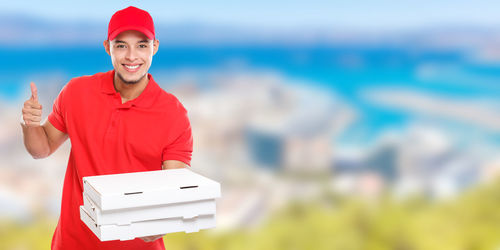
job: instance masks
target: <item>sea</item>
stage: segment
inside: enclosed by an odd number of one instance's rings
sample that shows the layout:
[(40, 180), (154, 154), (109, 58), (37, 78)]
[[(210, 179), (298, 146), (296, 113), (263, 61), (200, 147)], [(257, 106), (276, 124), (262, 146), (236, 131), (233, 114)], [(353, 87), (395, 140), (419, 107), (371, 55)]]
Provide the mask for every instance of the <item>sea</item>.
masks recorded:
[[(398, 89), (445, 99), (454, 99), (491, 104), (500, 117), (500, 62), (486, 62), (477, 58), (471, 50), (438, 48), (428, 49), (419, 49), (402, 46), (273, 46), (254, 45), (250, 46), (167, 46), (161, 46), (154, 58), (150, 71), (154, 76), (156, 72), (174, 72), (187, 69), (204, 71), (218, 70), (235, 65), (254, 70), (272, 71), (294, 80), (319, 87), (341, 98), (361, 114), (359, 121), (346, 134), (357, 134), (356, 140), (360, 142), (375, 138), (386, 131), (404, 127), (418, 119), (414, 113), (380, 107), (367, 100), (363, 94), (368, 90), (388, 90)], [(112, 69), (110, 59), (102, 47), (71, 47), (48, 46), (24, 48), (20, 47), (0, 49), (1, 58), (0, 63), (0, 101), (13, 102), (26, 92), (28, 77), (54, 72), (61, 74), (68, 80), (73, 77), (92, 74)], [(475, 126), (475, 130), (491, 142), (500, 144), (500, 131)], [(457, 126), (467, 131), (470, 125), (464, 125), (457, 122)], [(343, 140), (354, 140), (354, 136), (346, 136)]]

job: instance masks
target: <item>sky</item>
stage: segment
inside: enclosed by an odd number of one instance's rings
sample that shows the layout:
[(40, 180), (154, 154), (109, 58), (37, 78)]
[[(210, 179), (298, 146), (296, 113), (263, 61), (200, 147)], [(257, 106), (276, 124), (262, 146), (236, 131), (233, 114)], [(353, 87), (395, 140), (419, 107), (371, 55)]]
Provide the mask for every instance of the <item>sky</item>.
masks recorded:
[(125, 1), (114, 0), (100, 1), (96, 0), (80, 1), (37, 1), (33, 0), (21, 1), (9, 1), (1, 0), (0, 5), (0, 15), (6, 15), (10, 14), (40, 17), (51, 20), (72, 21), (87, 21), (106, 22), (116, 10), (132, 5), (148, 10), (154, 18), (155, 22), (167, 24), (189, 22), (208, 24), (242, 26), (260, 28), (280, 28), (291, 29), (299, 27), (310, 27), (325, 28), (346, 27), (364, 29), (379, 29), (396, 30), (412, 28), (427, 28), (437, 25), (464, 25), (495, 27), (500, 27), (500, 18), (496, 18), (500, 12), (500, 1), (434, 0), (422, 0), (418, 1), (402, 0), (361, 0), (357, 1), (323, 0), (310, 0), (306, 1), (288, 0), (281, 0), (267, 1), (263, 0), (243, 1), (214, 0), (206, 1)]

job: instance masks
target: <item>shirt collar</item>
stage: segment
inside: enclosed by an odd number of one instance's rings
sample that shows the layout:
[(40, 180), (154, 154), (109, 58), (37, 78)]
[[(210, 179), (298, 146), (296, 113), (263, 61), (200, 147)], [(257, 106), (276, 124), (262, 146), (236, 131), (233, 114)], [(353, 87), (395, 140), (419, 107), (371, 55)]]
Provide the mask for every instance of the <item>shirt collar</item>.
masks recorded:
[[(148, 73), (148, 77), (149, 81), (146, 87), (143, 91), (138, 97), (134, 99), (129, 101), (122, 105), (126, 105), (142, 107), (150, 107), (153, 103), (157, 95), (161, 89), (158, 85), (154, 80), (151, 74)], [(105, 94), (118, 94), (115, 89), (113, 81), (115, 73), (115, 69), (110, 71), (106, 72), (101, 82), (101, 92)]]

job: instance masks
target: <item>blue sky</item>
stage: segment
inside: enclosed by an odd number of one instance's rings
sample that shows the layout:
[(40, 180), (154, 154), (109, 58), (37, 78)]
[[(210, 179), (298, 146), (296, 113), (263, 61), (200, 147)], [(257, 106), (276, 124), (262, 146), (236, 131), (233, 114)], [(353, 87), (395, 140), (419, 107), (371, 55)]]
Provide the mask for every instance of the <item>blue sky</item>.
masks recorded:
[(95, 0), (81, 1), (42, 1), (29, 0), (25, 1), (0, 2), (0, 15), (11, 14), (21, 14), (55, 20), (65, 20), (107, 22), (114, 11), (130, 5), (134, 5), (148, 10), (153, 16), (156, 22), (163, 23), (195, 22), (200, 23), (229, 25), (262, 28), (284, 28), (313, 27), (324, 28), (347, 27), (365, 29), (381, 29), (396, 30), (414, 28), (427, 28), (439, 25), (471, 25), (475, 26), (500, 27), (500, 18), (497, 17), (500, 12), (500, 1), (430, 0), (411, 1), (407, 0), (364, 0), (360, 1), (318, 0), (299, 1), (293, 0), (282, 0), (266, 1), (262, 0), (244, 1), (233, 1), (221, 0), (199, 1), (188, 0), (182, 1), (123, 1), (113, 0), (99, 1)]

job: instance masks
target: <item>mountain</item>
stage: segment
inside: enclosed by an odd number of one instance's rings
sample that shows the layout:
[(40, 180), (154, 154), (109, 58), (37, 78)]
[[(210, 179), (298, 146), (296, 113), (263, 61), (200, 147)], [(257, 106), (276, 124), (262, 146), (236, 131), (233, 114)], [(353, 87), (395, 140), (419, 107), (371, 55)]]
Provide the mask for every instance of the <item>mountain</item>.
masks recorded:
[[(162, 44), (187, 46), (196, 45), (221, 46), (232, 45), (254, 45), (317, 46), (343, 45), (356, 46), (363, 46), (422, 47), (457, 48), (465, 49), (491, 47), (500, 42), (500, 29), (494, 29), (486, 27), (465, 26), (455, 27), (430, 27), (425, 29), (398, 31), (369, 30), (351, 29), (344, 27), (316, 28), (303, 26), (292, 29), (286, 29), (247, 27), (240, 27), (227, 24), (221, 25), (190, 22), (182, 23), (158, 23), (156, 27), (157, 36)], [(108, 24), (95, 21), (65, 21), (49, 20), (45, 18), (17, 15), (0, 15), (0, 44), (11, 46), (100, 46), (105, 38)]]

